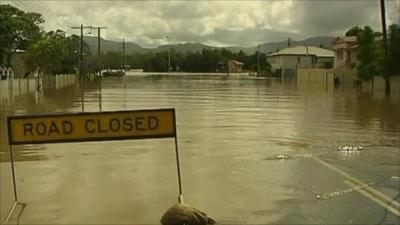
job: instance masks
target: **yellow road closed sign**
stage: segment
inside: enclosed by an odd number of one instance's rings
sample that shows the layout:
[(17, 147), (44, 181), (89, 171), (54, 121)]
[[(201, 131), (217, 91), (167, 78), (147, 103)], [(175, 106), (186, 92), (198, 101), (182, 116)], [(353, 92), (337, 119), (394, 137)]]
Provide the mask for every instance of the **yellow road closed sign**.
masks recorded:
[(99, 141), (110, 140), (133, 139), (176, 137), (175, 109), (156, 109), (153, 110), (119, 111), (105, 112), (83, 113), (58, 114), (40, 115), (12, 116), (8, 117), (8, 126), (9, 144), (30, 144), (45, 143), (68, 142)]

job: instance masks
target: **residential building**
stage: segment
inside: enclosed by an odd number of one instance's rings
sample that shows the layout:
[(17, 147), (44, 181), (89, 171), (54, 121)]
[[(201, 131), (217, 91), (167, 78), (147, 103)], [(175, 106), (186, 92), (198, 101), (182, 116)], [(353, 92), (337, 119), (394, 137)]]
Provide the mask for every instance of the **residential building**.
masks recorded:
[(283, 49), (277, 52), (269, 54), (267, 57), (267, 60), (270, 64), (273, 72), (279, 71), (283, 77), (294, 76), (298, 68), (332, 68), (334, 60), (334, 52), (331, 50), (313, 46), (297, 46)]
[(241, 62), (236, 60), (228, 60), (228, 71), (231, 72), (235, 73), (238, 72), (242, 72), (244, 64), (244, 63)]
[(347, 69), (351, 69), (354, 68), (356, 63), (357, 63), (357, 46), (358, 48), (357, 41), (357, 37), (355, 36), (351, 36), (347, 37), (337, 37), (334, 42), (333, 49), (335, 53), (334, 62), (334, 66), (335, 70)]

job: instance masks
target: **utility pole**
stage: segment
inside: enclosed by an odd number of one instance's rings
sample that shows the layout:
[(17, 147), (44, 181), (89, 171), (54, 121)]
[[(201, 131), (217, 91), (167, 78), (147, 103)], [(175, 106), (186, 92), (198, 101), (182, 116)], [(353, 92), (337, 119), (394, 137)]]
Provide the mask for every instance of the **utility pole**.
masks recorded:
[(107, 29), (107, 27), (89, 27), (92, 29), (97, 29), (98, 33), (98, 50), (97, 48), (98, 52), (98, 56), (100, 56), (100, 54), (101, 50), (100, 52), (101, 47), (99, 46), (101, 46), (100, 39), (101, 41), (100, 37), (101, 29)]
[(168, 73), (170, 73), (170, 51), (169, 40), (169, 36), (166, 36), (167, 40), (168, 48)]
[[(101, 29), (107, 29), (107, 27), (99, 27), (101, 26), (97, 27), (90, 26), (87, 28), (93, 29), (97, 29), (98, 37), (98, 47), (97, 45), (98, 49), (96, 50), (98, 50), (97, 54), (98, 56), (98, 60), (100, 60), (101, 46), (101, 39), (100, 37)], [(102, 65), (99, 67), (101, 67), (99, 73), (101, 73)]]
[(101, 28), (100, 27), (96, 28), (98, 29), (98, 56), (100, 56), (100, 44), (101, 46), (100, 39), (100, 34)]
[(258, 56), (257, 70), (257, 76), (260, 76), (260, 45), (258, 45), (257, 58)]
[[(100, 67), (98, 72), (99, 80), (99, 111), (102, 111), (102, 73), (101, 75), (103, 65), (99, 65), (99, 67)], [(101, 41), (100, 37), (101, 29), (107, 29), (107, 27), (91, 27), (91, 29), (97, 29), (98, 37), (98, 55), (98, 62), (101, 62), (100, 58), (101, 48)]]
[(123, 37), (123, 64), (122, 68), (125, 70), (125, 64), (126, 66), (125, 59), (125, 42)]
[(83, 55), (83, 29), (89, 29), (92, 27), (90, 26), (84, 26), (82, 23), (80, 27), (71, 27), (71, 29), (80, 29), (81, 33), (80, 40), (80, 58), (79, 75), (79, 85), (81, 93), (81, 104), (82, 108), (81, 109), (83, 113), (84, 111), (84, 96), (82, 86), (83, 65), (84, 58)]
[(387, 36), (386, 21), (385, 2), (384, 0), (380, 0), (381, 16), (382, 32), (383, 36), (384, 54), (385, 55), (384, 62), (384, 73), (385, 73), (383, 77), (385, 78), (385, 93), (388, 97), (389, 96), (391, 92), (390, 87), (390, 80), (387, 74), (388, 73), (387, 68), (388, 53)]
[(81, 24), (80, 32), (81, 30), (80, 39), (80, 71), (79, 75), (81, 79), (82, 76), (83, 70), (83, 24)]
[(83, 63), (84, 59), (83, 54), (83, 29), (90, 29), (93, 27), (89, 26), (84, 26), (82, 23), (80, 27), (71, 27), (71, 29), (80, 29), (80, 60), (79, 76), (80, 80), (81, 80), (83, 72)]

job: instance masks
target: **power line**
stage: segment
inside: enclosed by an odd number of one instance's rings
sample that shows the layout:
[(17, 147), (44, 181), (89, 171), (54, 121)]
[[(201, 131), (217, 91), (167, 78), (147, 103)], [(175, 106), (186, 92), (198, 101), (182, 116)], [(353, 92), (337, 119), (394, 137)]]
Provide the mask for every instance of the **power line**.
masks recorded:
[(98, 56), (100, 56), (100, 45), (101, 47), (100, 40), (101, 40), (100, 38), (100, 34), (102, 29), (107, 29), (107, 27), (99, 27), (101, 26), (97, 27), (94, 27), (90, 26), (92, 30), (93, 29), (97, 29), (98, 31)]
[(42, 9), (37, 7), (35, 4), (31, 4), (34, 2), (20, 1), (22, 0), (17, 0), (13, 1), (9, 1), (12, 2), (17, 3), (17, 5), (25, 11), (27, 12), (38, 11), (42, 11)]
[(35, 12), (36, 10), (40, 12), (45, 11), (45, 9), (35, 1), (32, 1), (29, 3), (31, 7), (31, 9), (32, 7)]
[(21, 3), (21, 2), (17, 0), (15, 1), (6, 1), (8, 5), (9, 4), (18, 8), (22, 9), (24, 11), (29, 11), (25, 8), (27, 7)]
[(40, 5), (49, 11), (53, 13), (55, 12), (51, 9), (45, 4), (41, 1), (39, 0), (35, 1), (38, 2), (39, 6)]
[[(43, 2), (39, 0), (26, 1), (20, 0), (14, 0), (12, 1), (4, 1), (5, 3), (21, 9), (26, 12), (35, 11), (37, 11), (41, 13), (42, 14), (51, 14), (56, 17), (60, 17), (60, 14), (57, 13), (49, 7)], [(62, 21), (67, 25), (61, 25), (66, 27), (73, 26), (77, 25), (67, 21)]]
[[(46, 4), (42, 1), (38, 0), (34, 1), (36, 2), (43, 7), (44, 7), (46, 12), (48, 12), (54, 16), (59, 17), (60, 17), (60, 14), (57, 13), (53, 10)], [(68, 25), (66, 26), (75, 26), (76, 24), (71, 23), (67, 21), (63, 21)]]

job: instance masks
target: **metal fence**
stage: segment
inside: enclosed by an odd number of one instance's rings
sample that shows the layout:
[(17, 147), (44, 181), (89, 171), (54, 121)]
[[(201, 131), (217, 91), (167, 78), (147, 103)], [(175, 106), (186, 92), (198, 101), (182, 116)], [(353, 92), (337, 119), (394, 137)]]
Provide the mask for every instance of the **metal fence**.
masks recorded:
[(12, 79), (14, 78), (14, 73), (11, 67), (4, 67), (0, 66), (0, 78), (1, 80)]

